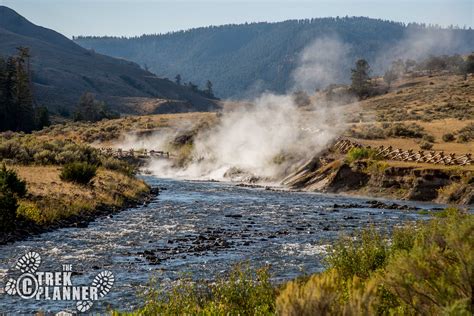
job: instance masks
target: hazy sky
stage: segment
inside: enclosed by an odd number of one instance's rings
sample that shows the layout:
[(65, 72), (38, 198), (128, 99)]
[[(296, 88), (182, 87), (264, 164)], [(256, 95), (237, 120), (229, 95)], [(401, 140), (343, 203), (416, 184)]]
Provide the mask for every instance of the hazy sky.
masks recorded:
[(474, 27), (474, 0), (404, 0), (400, 1), (390, 0), (370, 0), (360, 1), (338, 0), (285, 0), (273, 1), (267, 0), (134, 0), (0, 0), (0, 4), (10, 7), (36, 24), (53, 29), (67, 36), (78, 35), (108, 35), (127, 36), (165, 32), (202, 26), (259, 21), (280, 21), (288, 19), (334, 16), (364, 16), (394, 20), (404, 22), (420, 22), (438, 24), (445, 26), (452, 24), (461, 26)]

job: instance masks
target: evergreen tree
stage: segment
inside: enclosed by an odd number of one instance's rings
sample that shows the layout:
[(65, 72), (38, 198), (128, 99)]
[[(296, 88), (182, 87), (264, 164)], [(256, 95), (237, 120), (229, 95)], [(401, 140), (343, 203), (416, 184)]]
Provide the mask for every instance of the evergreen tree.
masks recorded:
[(27, 48), (19, 47), (17, 56), (12, 56), (6, 59), (0, 59), (0, 131), (8, 130), (29, 132), (35, 129), (35, 114), (33, 104), (33, 98), (31, 84), (31, 78), (29, 62), (30, 54)]
[(390, 87), (392, 82), (396, 80), (398, 78), (397, 73), (392, 69), (388, 69), (384, 74), (383, 78), (384, 80), (387, 84), (390, 89)]
[(181, 85), (181, 81), (182, 79), (180, 74), (177, 74), (175, 78), (175, 80), (176, 84)]
[(198, 87), (198, 86), (191, 82), (189, 82), (187, 86), (194, 92), (197, 92), (199, 90)]
[(15, 74), (15, 100), (14, 105), (17, 113), (15, 125), (17, 130), (28, 132), (31, 132), (35, 127), (33, 103), (33, 99), (31, 87), (29, 68), (29, 57), (30, 59), (29, 49), (21, 47), (18, 48), (19, 54), (15, 59), (15, 65), (16, 69)]
[(99, 121), (103, 119), (107, 119), (116, 118), (120, 116), (118, 114), (107, 111), (107, 107), (103, 101), (99, 101), (95, 99), (95, 95), (89, 92), (85, 92), (80, 98), (76, 111), (74, 114), (74, 121), (85, 121), (94, 122)]
[(359, 59), (356, 63), (356, 68), (351, 70), (352, 74), (351, 79), (352, 80), (351, 89), (361, 98), (368, 96), (370, 93), (371, 87), (369, 74), (370, 72), (370, 67), (368, 63), (365, 59)]
[(214, 97), (213, 88), (212, 90), (213, 85), (211, 81), (209, 80), (208, 79), (206, 83), (206, 87), (205, 94), (209, 97)]
[(44, 127), (51, 125), (49, 114), (49, 112), (47, 108), (43, 106), (40, 106), (35, 108), (35, 123), (36, 129), (40, 130)]

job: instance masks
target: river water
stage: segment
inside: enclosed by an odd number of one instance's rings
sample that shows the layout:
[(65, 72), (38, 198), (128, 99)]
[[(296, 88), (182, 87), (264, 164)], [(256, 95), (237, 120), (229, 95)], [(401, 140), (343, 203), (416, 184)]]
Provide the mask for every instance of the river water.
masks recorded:
[[(153, 277), (159, 285), (165, 286), (187, 273), (196, 278), (209, 278), (226, 272), (235, 263), (246, 261), (252, 266), (270, 265), (271, 272), (276, 282), (304, 274), (323, 270), (322, 260), (327, 245), (333, 241), (342, 233), (349, 233), (371, 224), (380, 227), (390, 228), (403, 222), (428, 218), (416, 210), (398, 210), (373, 208), (363, 199), (333, 195), (293, 192), (279, 192), (257, 188), (238, 187), (234, 184), (160, 179), (151, 176), (145, 178), (151, 185), (166, 188), (149, 205), (126, 210), (109, 217), (97, 219), (86, 228), (66, 228), (47, 233), (22, 241), (0, 247), (0, 311), (8, 313), (58, 312), (62, 310), (75, 311), (75, 301), (22, 300), (17, 296), (8, 296), (3, 290), (7, 277), (11, 277), (14, 265), (20, 256), (30, 251), (40, 253), (42, 261), (39, 271), (61, 271), (63, 264), (72, 264), (74, 285), (89, 285), (100, 271), (109, 270), (115, 275), (115, 282), (110, 292), (93, 305), (91, 311), (103, 312), (110, 308), (126, 311), (137, 307), (142, 300), (137, 297)], [(406, 202), (399, 203), (427, 209), (440, 206)]]

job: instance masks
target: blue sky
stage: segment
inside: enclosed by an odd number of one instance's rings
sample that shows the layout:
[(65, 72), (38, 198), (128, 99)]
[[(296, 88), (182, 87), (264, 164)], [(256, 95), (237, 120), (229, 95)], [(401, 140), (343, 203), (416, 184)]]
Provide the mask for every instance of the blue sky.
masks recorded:
[(10, 7), (36, 24), (53, 29), (69, 37), (76, 35), (105, 35), (128, 36), (155, 33), (160, 33), (202, 26), (261, 21), (280, 21), (288, 19), (334, 16), (365, 16), (407, 22), (422, 22), (447, 26), (451, 24), (461, 26), (474, 27), (474, 0), (404, 0), (400, 1), (382, 0), (351, 1), (345, 0), (285, 0), (274, 1), (268, 0), (208, 0), (204, 1), (194, 0), (52, 0), (0, 0), (0, 4)]

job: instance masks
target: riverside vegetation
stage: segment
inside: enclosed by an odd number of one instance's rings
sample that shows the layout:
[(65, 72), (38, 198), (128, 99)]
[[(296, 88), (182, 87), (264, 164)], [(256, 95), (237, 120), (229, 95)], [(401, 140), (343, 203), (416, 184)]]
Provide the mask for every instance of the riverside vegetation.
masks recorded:
[(246, 265), (239, 265), (225, 277), (220, 278), (214, 282), (194, 281), (189, 278), (182, 279), (170, 289), (165, 290), (152, 286), (146, 295), (146, 304), (132, 314), (141, 315), (296, 315), (471, 315), (474, 311), (472, 281), (473, 277), (474, 215), (455, 208), (449, 208), (433, 215), (431, 220), (394, 228), (390, 233), (380, 228), (369, 227), (354, 236), (343, 236), (327, 250), (326, 264), (327, 268), (324, 272), (302, 277), (284, 284), (274, 285), (270, 280), (269, 267), (253, 270)]
[(82, 226), (95, 217), (146, 200), (150, 193), (150, 188), (145, 182), (134, 177), (135, 167), (121, 161), (101, 155), (99, 151), (85, 144), (79, 144), (70, 140), (50, 139), (31, 134), (5, 132), (0, 135), (0, 160), (4, 162), (0, 174), (2, 219), (0, 243), (18, 239), (33, 233), (56, 227), (67, 226)]

